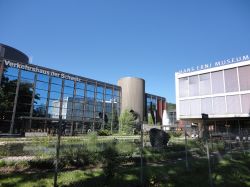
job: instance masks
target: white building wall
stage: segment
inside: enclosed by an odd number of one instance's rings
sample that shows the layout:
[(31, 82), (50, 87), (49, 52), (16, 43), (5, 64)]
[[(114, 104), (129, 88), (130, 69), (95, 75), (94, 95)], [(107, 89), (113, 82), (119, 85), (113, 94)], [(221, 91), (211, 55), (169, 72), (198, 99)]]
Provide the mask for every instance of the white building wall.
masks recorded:
[(198, 71), (186, 73), (175, 73), (176, 91), (176, 105), (177, 119), (201, 118), (201, 113), (208, 113), (210, 118), (223, 117), (246, 117), (250, 116), (250, 60), (246, 61), (240, 62)]

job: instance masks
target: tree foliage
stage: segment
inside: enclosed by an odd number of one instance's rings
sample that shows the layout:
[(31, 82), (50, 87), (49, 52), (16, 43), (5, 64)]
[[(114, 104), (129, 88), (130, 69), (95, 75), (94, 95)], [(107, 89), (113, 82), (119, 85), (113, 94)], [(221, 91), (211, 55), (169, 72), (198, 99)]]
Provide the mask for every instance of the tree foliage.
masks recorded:
[(125, 133), (128, 134), (133, 134), (133, 131), (135, 127), (135, 119), (134, 115), (130, 112), (128, 111), (130, 110), (126, 110), (120, 115), (119, 119), (120, 131)]

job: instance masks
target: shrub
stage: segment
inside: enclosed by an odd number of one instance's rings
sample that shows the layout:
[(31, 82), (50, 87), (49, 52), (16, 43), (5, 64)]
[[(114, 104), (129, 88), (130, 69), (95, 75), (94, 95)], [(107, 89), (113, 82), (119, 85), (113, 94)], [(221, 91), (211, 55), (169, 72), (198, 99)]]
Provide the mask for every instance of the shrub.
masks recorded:
[(4, 160), (0, 160), (0, 167), (2, 167), (6, 166), (6, 162)]
[(120, 115), (119, 120), (119, 127), (121, 131), (126, 133), (127, 134), (133, 134), (133, 131), (135, 127), (135, 119), (134, 115), (130, 112), (128, 111), (130, 110), (126, 110)]
[(65, 150), (62, 151), (63, 162), (67, 165), (70, 166), (79, 167), (83, 167), (88, 166), (88, 165), (97, 163), (98, 158), (97, 157), (97, 153), (90, 151), (85, 148), (86, 147), (82, 145), (81, 147), (70, 147)]
[[(41, 169), (53, 169), (54, 167), (54, 160), (52, 159), (38, 159), (34, 160), (30, 160), (28, 163), (30, 167), (30, 168)], [(60, 168), (63, 167), (61, 163)]]
[(108, 136), (112, 135), (110, 131), (105, 129), (106, 130), (100, 130), (97, 132), (98, 136)]
[(173, 137), (178, 138), (176, 137), (181, 137), (183, 134), (183, 132), (179, 131), (173, 131), (169, 132), (170, 136)]
[(109, 183), (109, 182), (116, 174), (118, 170), (118, 168), (121, 162), (121, 159), (119, 158), (119, 154), (114, 144), (107, 146), (102, 153), (104, 166), (103, 168), (105, 177), (106, 177), (106, 182)]

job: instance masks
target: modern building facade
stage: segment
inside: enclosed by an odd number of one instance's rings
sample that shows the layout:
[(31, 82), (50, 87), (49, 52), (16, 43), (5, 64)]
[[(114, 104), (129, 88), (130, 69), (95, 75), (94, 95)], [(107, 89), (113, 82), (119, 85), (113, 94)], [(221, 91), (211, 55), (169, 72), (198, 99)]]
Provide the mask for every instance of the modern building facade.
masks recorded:
[[(55, 129), (55, 123), (61, 118), (65, 126), (70, 129), (71, 134), (78, 133), (83, 133), (89, 130), (95, 130), (103, 128), (113, 131), (119, 131), (118, 118), (122, 110), (122, 91), (126, 87), (111, 84), (47, 68), (31, 64), (29, 64), (27, 55), (11, 47), (1, 44), (0, 47), (0, 126), (0, 134), (5, 133), (18, 134), (30, 131), (53, 132)], [(134, 105), (130, 109), (135, 111), (140, 110), (144, 112), (144, 103), (135, 103), (138, 101), (145, 100), (146, 95), (143, 87), (143, 91), (138, 94)], [(155, 112), (159, 116), (163, 108), (155, 108)], [(164, 103), (166, 98), (159, 97)], [(127, 97), (127, 100), (133, 100), (135, 98)], [(143, 108), (136, 108), (137, 105)], [(141, 119), (144, 119), (144, 115), (142, 115)], [(131, 84), (134, 84), (132, 80)], [(11, 55), (13, 52), (14, 56)]]
[(223, 61), (217, 62), (213, 65), (216, 66), (211, 68), (211, 64), (202, 66), (202, 70), (194, 71), (187, 71), (175, 74), (176, 90), (176, 99), (177, 119), (187, 121), (191, 123), (196, 123), (200, 127), (204, 120), (202, 120), (202, 115), (207, 117), (206, 121), (209, 130), (213, 132), (219, 132), (229, 130), (235, 134), (250, 131), (250, 89), (250, 60), (248, 55), (242, 57), (234, 58)]

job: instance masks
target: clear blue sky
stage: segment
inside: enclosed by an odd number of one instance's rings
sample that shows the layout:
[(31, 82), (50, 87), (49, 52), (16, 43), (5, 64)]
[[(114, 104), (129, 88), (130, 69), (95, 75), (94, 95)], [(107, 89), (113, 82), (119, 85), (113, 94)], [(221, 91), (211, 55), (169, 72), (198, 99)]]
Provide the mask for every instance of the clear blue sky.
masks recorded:
[(244, 0), (157, 0), (52, 0), (44, 0), (40, 1), (30, 0), (0, 0), (1, 23), (0, 32), (0, 42), (17, 48), (32, 57), (32, 63), (39, 65), (111, 83), (116, 84), (118, 79), (124, 76), (134, 76), (144, 78), (146, 82), (146, 91), (155, 94), (166, 97), (168, 101), (175, 102), (175, 96), (174, 73), (180, 69), (243, 55), (250, 54), (250, 0)]

